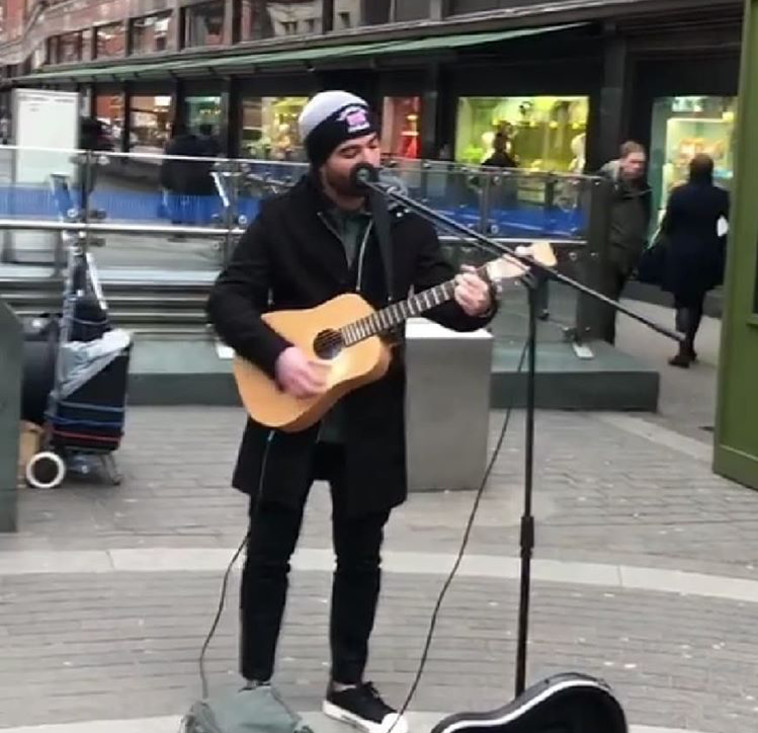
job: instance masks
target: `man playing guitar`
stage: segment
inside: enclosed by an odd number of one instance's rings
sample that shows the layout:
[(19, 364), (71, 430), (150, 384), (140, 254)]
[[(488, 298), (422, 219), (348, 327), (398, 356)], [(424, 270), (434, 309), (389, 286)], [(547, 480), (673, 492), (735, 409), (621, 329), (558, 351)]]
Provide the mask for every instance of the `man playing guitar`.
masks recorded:
[[(361, 727), (369, 733), (384, 733), (396, 722), (393, 733), (407, 733), (407, 725), (363, 677), (380, 587), (380, 550), (391, 509), (404, 501), (407, 496), (404, 417), (405, 385), (404, 348), (400, 342), (385, 376), (344, 396), (319, 424), (297, 432), (274, 431), (250, 419), (246, 425), (232, 484), (250, 496), (248, 545), (241, 585), (241, 672), (250, 687), (270, 683), (288, 586), (289, 562), (298, 540), (307, 495), (314, 480), (329, 481), (332, 499), (333, 542), (337, 560), (332, 589), (330, 624), (331, 670), (323, 708), (326, 714)], [(327, 366), (308, 357), (260, 319), (269, 310), (312, 308), (346, 291), (359, 292), (373, 307), (383, 307), (391, 296), (403, 297), (454, 278), (456, 273), (442, 255), (434, 227), (415, 214), (398, 208), (388, 211), (392, 284), (387, 284), (379, 230), (365, 192), (352, 180), (351, 173), (358, 164), (380, 165), (379, 129), (365, 100), (343, 91), (327, 91), (314, 96), (303, 110), (298, 123), (310, 163), (310, 170), (290, 191), (265, 201), (259, 214), (242, 237), (230, 261), (213, 286), (208, 303), (209, 318), (220, 337), (242, 357), (259, 367), (285, 391), (301, 399), (325, 391)], [(485, 326), (496, 312), (490, 286), (470, 267), (456, 277), (455, 299), (430, 309), (426, 316), (451, 329), (468, 332)]]

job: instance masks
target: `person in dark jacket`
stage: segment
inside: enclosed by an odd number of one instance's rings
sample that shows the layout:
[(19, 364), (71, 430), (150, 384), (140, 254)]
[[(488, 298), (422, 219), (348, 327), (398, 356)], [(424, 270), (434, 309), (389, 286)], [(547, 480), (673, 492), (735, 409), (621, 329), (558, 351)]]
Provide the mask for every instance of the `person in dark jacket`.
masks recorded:
[(198, 159), (210, 157), (206, 143), (188, 129), (184, 123), (178, 122), (172, 127), (172, 138), (166, 146), (165, 153), (167, 157), (162, 162), (159, 181), (168, 194), (168, 207), (172, 224), (201, 224), (207, 222), (208, 199), (214, 195), (214, 185), (211, 176), (212, 162)]
[(219, 158), (223, 153), (221, 144), (218, 138), (214, 133), (214, 129), (212, 125), (208, 123), (203, 123), (198, 126), (199, 139), (205, 151), (206, 155), (212, 158)]
[(488, 167), (509, 168), (517, 168), (517, 163), (515, 159), (508, 149), (508, 140), (502, 132), (497, 132), (493, 141), (493, 154), (482, 163), (482, 166)]
[[(268, 684), (273, 673), (276, 647), (285, 603), (290, 558), (298, 539), (307, 495), (314, 479), (330, 482), (334, 544), (337, 560), (333, 583), (330, 624), (331, 670), (323, 709), (326, 714), (378, 733), (396, 723), (393, 733), (406, 733), (407, 725), (363, 677), (380, 587), (380, 548), (391, 509), (404, 501), (407, 494), (404, 420), (405, 373), (402, 343), (394, 349), (391, 367), (383, 378), (346, 395), (320, 424), (296, 433), (279, 432), (248, 419), (233, 478), (233, 486), (250, 495), (248, 545), (241, 586), (241, 672), (250, 685)], [(495, 310), (491, 289), (470, 269), (458, 275), (443, 257), (434, 227), (419, 217), (400, 208), (390, 211), (389, 244), (392, 254), (392, 283), (388, 285), (373, 213), (364, 193), (351, 182), (350, 173), (360, 162), (378, 166), (381, 156), (377, 124), (365, 101), (344, 91), (318, 93), (304, 108), (298, 122), (311, 165), (310, 171), (288, 192), (267, 199), (212, 288), (208, 303), (209, 318), (221, 338), (240, 355), (258, 365), (285, 390), (298, 397), (324, 391), (324, 371), (261, 320), (262, 311), (314, 307), (344, 292), (357, 291), (376, 308), (406, 297), (412, 288), (420, 291), (456, 277), (455, 299), (432, 309), (426, 315), (447, 327), (466, 332), (486, 326)]]
[[(95, 117), (85, 117), (80, 121), (79, 136), (79, 149), (94, 152), (112, 152), (114, 148), (113, 142), (105, 131), (103, 123)], [(79, 167), (79, 188), (83, 199), (93, 194), (96, 185), (98, 170), (101, 162), (96, 158), (92, 158), (88, 163), (82, 163)], [(82, 206), (86, 205), (82, 199)]]
[[(648, 229), (651, 213), (651, 190), (645, 177), (646, 153), (643, 146), (633, 141), (628, 141), (621, 146), (619, 159), (609, 162), (601, 169), (600, 174), (614, 183), (609, 214), (610, 221), (607, 259), (604, 264), (602, 292), (615, 300), (619, 299), (646, 246)], [(603, 338), (610, 344), (615, 344), (616, 328), (616, 310), (610, 307), (603, 308)]]
[(665, 253), (661, 288), (673, 294), (676, 313), (676, 329), (686, 336), (677, 353), (669, 362), (673, 366), (687, 368), (697, 357), (694, 345), (702, 317), (705, 294), (723, 281), (726, 243), (726, 225), (729, 214), (729, 193), (713, 184), (713, 161), (708, 155), (700, 154), (691, 159), (689, 182), (673, 190), (661, 225), (661, 232), (665, 239)]

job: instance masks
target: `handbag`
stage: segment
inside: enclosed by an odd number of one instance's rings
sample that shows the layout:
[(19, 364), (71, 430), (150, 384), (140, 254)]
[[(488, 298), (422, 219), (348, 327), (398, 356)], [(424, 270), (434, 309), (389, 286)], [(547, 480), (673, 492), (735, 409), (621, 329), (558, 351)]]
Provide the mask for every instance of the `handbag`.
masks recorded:
[(662, 285), (664, 277), (666, 262), (666, 257), (668, 246), (668, 239), (666, 235), (659, 226), (651, 241), (650, 245), (645, 249), (640, 257), (637, 267), (637, 274), (636, 278), (639, 282), (656, 285)]

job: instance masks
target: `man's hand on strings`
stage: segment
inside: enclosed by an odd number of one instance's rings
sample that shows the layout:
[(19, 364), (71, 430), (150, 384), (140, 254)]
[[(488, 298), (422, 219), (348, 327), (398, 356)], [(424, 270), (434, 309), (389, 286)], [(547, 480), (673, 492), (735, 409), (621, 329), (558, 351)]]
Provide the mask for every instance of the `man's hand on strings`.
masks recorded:
[(492, 298), (489, 285), (477, 272), (475, 267), (463, 264), (461, 273), (455, 278), (455, 290), (454, 294), (455, 300), (461, 307), (467, 315), (474, 317), (483, 315), (489, 312), (492, 307)]

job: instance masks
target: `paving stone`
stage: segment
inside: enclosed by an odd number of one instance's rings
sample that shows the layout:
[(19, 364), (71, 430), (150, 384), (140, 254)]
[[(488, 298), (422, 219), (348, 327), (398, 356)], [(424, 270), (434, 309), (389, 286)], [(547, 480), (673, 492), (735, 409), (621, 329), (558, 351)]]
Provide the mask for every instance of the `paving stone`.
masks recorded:
[[(758, 578), (758, 498), (755, 493), (712, 475), (710, 466), (604, 423), (600, 415), (548, 412), (539, 414), (537, 422), (537, 466), (534, 492), (538, 557), (562, 559), (568, 551), (574, 560), (647, 565)], [(246, 498), (228, 486), (241, 428), (240, 411), (232, 408), (133, 408), (129, 414), (127, 437), (118, 457), (127, 479), (121, 487), (76, 486), (50, 492), (24, 491), (20, 498), (20, 534), (0, 537), (0, 549), (103, 549), (139, 547), (236, 547), (244, 532)], [(484, 496), (468, 548), (472, 553), (517, 555), (523, 479), (523, 415), (516, 415)], [(391, 549), (436, 552), (456, 552), (473, 499), (473, 492), (415, 493), (391, 518), (386, 541)], [(316, 484), (311, 494), (301, 546), (329, 547), (329, 498), (324, 486)], [(492, 414), (493, 443), (502, 414)]]
[[(210, 572), (106, 575), (68, 575), (64, 584), (58, 576), (37, 576), (37, 584), (19, 576), (0, 579), (3, 627), (7, 633), (0, 668), (0, 706), (3, 726), (80, 720), (180, 714), (198, 693), (197, 656), (217, 604), (218, 576)], [(603, 677), (617, 689), (632, 723), (742, 733), (754, 730), (758, 674), (754, 638), (755, 608), (700, 598), (683, 598), (663, 593), (625, 592), (606, 593), (602, 589), (538, 584), (534, 591), (529, 656), (529, 681), (562, 671), (577, 670)], [(500, 706), (512, 698), (517, 609), (517, 583), (463, 578), (454, 583), (439, 619), (422, 681), (412, 707), (418, 710), (482, 710)], [(396, 703), (401, 703), (415, 675), (440, 577), (386, 575), (368, 674)], [(327, 627), (329, 574), (321, 572), (295, 572), (277, 669), (277, 682), (292, 703), (304, 711), (318, 707), (328, 671)], [(221, 624), (208, 654), (207, 669), (213, 686), (237, 685), (237, 589), (232, 585)], [(87, 610), (78, 621), (74, 615), (78, 599)], [(56, 619), (56, 607), (66, 611)]]

